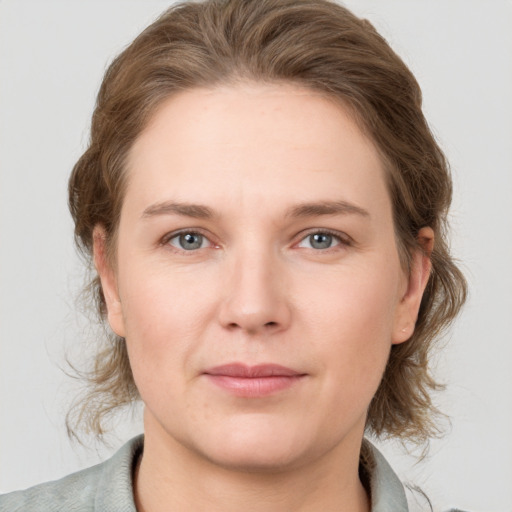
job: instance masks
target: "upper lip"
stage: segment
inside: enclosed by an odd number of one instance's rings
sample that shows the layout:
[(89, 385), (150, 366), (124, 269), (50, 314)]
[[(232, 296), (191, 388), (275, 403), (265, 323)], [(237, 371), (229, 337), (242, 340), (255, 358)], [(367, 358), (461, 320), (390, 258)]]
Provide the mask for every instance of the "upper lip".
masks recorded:
[(267, 364), (249, 365), (241, 363), (232, 363), (218, 366), (207, 369), (204, 373), (208, 375), (217, 376), (223, 376), (243, 378), (257, 378), (279, 376), (283, 376), (290, 377), (304, 375), (304, 373), (276, 364)]

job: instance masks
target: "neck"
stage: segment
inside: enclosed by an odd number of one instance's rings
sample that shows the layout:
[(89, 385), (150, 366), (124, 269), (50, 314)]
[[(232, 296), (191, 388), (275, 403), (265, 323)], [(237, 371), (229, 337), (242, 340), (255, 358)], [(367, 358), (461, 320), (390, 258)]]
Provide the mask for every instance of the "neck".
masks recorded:
[(144, 452), (135, 476), (135, 499), (138, 512), (166, 512), (174, 510), (207, 510), (211, 512), (226, 512), (237, 511), (256, 512), (274, 510), (293, 510), (299, 512), (312, 512), (330, 510), (341, 512), (370, 512), (369, 498), (359, 479), (358, 472), (360, 442), (351, 450), (337, 448), (319, 458), (291, 468), (282, 468), (270, 471), (250, 471), (219, 466), (172, 439), (154, 435), (146, 430)]

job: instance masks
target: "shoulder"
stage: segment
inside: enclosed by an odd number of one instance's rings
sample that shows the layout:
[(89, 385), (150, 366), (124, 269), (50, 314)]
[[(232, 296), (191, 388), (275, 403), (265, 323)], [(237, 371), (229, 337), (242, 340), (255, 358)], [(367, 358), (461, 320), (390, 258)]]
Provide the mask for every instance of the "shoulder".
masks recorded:
[(17, 491), (0, 496), (0, 512), (55, 512), (66, 511), (73, 512), (100, 511), (104, 510), (124, 512), (135, 512), (132, 487), (132, 471), (134, 463), (142, 450), (144, 437), (140, 436), (126, 443), (113, 457), (102, 463), (92, 467), (67, 476), (59, 480), (38, 485), (22, 491)]
[(94, 501), (101, 473), (103, 468), (103, 464), (98, 465), (67, 476), (59, 480), (45, 483), (20, 491), (13, 492), (0, 496), (0, 512), (15, 511), (56, 511), (65, 510), (85, 512), (94, 509)]

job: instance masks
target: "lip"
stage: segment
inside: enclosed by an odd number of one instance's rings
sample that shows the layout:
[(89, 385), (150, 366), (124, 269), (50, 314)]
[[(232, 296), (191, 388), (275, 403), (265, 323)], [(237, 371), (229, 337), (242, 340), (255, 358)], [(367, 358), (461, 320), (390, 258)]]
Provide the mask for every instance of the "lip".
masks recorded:
[(276, 364), (261, 364), (252, 366), (241, 363), (232, 363), (207, 369), (203, 374), (216, 386), (236, 396), (250, 398), (262, 397), (278, 393), (290, 388), (307, 375), (298, 371)]

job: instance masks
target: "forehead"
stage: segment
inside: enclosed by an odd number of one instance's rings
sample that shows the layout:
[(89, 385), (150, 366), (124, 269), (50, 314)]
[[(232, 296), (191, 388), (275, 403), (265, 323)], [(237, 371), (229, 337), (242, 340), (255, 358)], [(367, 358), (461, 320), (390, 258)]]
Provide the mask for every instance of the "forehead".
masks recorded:
[(133, 145), (128, 158), (128, 186), (126, 200), (139, 202), (138, 207), (144, 209), (148, 202), (163, 201), (173, 198), (204, 203), (218, 202), (227, 207), (231, 198), (235, 204), (272, 197), (279, 202), (293, 199), (303, 201), (350, 199), (370, 203), (377, 207), (389, 207), (389, 202), (381, 159), (374, 145), (363, 133), (347, 110), (338, 102), (318, 92), (289, 84), (247, 84), (209, 89), (192, 89), (169, 98), (159, 107), (148, 125)]

